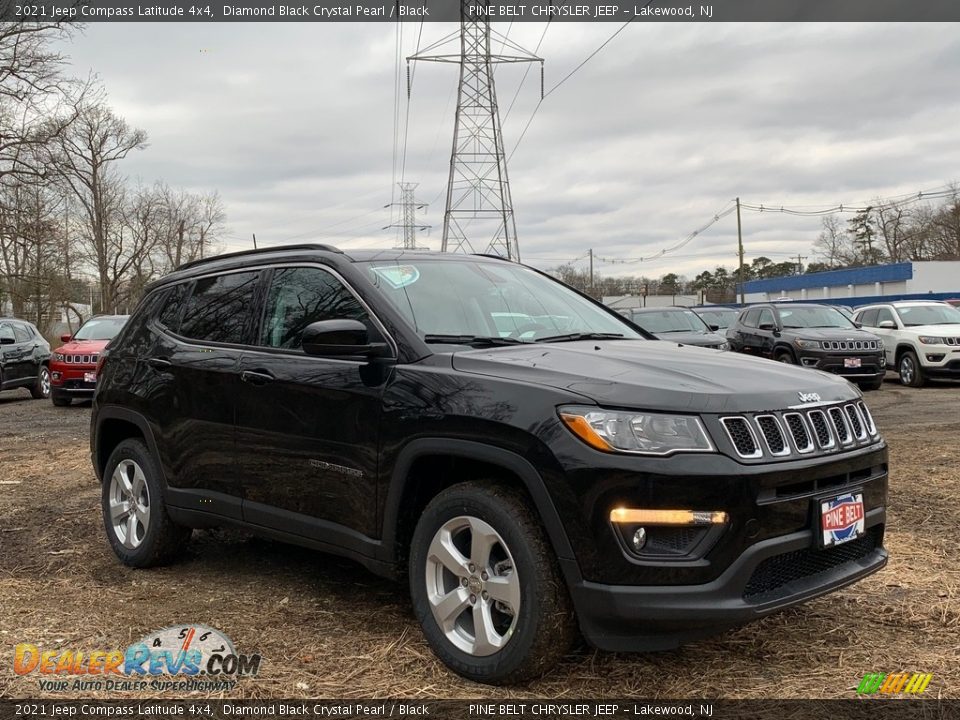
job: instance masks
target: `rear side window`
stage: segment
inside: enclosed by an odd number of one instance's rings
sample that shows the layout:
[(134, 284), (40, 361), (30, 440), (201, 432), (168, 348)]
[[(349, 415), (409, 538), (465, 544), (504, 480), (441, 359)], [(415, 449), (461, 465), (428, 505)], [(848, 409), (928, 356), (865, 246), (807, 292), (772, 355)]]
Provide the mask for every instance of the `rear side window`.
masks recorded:
[(189, 283), (181, 283), (171, 288), (165, 297), (163, 307), (157, 319), (159, 323), (168, 329), (178, 333), (185, 300), (188, 293)]
[(256, 289), (261, 272), (254, 271), (219, 275), (197, 280), (185, 305), (178, 333), (187, 338), (211, 342), (241, 344), (247, 340), (247, 331), (256, 301)]
[(376, 332), (365, 309), (353, 294), (331, 273), (316, 267), (275, 269), (267, 298), (263, 324), (258, 344), (268, 347), (290, 349), (300, 349), (303, 331), (310, 323), (334, 319), (353, 319), (364, 323), (372, 333)]
[(26, 343), (31, 339), (31, 335), (26, 328), (21, 325), (17, 324), (13, 326), (14, 333), (17, 343)]

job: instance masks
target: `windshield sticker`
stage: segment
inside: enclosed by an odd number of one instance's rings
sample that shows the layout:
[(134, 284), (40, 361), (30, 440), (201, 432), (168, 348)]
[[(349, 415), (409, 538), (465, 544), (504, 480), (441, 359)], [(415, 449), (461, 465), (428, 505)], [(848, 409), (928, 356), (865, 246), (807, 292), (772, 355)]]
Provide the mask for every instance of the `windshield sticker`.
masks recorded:
[(395, 289), (399, 289), (414, 284), (420, 277), (420, 272), (415, 266), (407, 265), (391, 265), (371, 268), (373, 272), (386, 281), (389, 285)]

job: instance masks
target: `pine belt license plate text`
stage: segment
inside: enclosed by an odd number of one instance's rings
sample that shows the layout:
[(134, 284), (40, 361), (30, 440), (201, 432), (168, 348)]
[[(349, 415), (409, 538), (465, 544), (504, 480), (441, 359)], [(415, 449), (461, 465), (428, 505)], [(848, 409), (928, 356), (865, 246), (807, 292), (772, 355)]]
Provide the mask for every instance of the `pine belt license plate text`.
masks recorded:
[(95, 372), (84, 372), (84, 382), (89, 383), (95, 383), (97, 378), (97, 377)]
[(844, 358), (844, 368), (861, 368), (861, 358)]
[(863, 535), (865, 531), (865, 518), (862, 493), (851, 493), (820, 501), (820, 521), (822, 546), (826, 548), (853, 540)]

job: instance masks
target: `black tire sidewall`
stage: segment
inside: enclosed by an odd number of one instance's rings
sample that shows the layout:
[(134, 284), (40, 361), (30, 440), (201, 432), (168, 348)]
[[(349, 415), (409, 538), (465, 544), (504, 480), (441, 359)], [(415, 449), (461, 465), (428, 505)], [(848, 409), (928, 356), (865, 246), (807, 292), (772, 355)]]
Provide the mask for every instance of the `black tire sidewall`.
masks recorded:
[[(163, 545), (169, 541), (165, 534), (170, 532), (170, 522), (166, 517), (165, 500), (157, 464), (146, 447), (140, 440), (128, 439), (121, 442), (111, 454), (107, 462), (103, 476), (101, 498), (101, 508), (104, 528), (111, 547), (118, 558), (125, 564), (135, 567), (145, 567), (154, 565)], [(139, 465), (144, 474), (149, 495), (150, 511), (150, 523), (143, 541), (136, 549), (125, 548), (117, 537), (111, 524), (109, 508), (111, 479), (114, 471), (121, 461), (126, 459), (132, 460)]]
[(900, 377), (902, 383), (909, 387), (921, 387), (923, 384), (923, 379), (918, 357), (914, 351), (906, 351), (900, 359), (900, 364), (898, 367), (898, 374), (902, 367), (904, 360), (909, 359), (913, 366), (913, 375), (912, 380), (908, 383), (903, 381), (903, 377), (901, 373)]
[[(411, 595), (416, 616), (430, 645), (443, 662), (465, 676), (483, 682), (499, 682), (521, 667), (526, 660), (535, 642), (541, 619), (540, 615), (541, 573), (527, 534), (529, 530), (506, 509), (498, 506), (482, 495), (482, 489), (469, 487), (463, 490), (458, 497), (446, 495), (438, 498), (425, 510), (415, 531), (411, 549), (409, 574)], [(478, 657), (470, 655), (451, 644), (433, 617), (425, 586), (426, 552), (437, 530), (448, 520), (463, 515), (469, 515), (483, 520), (496, 529), (508, 546), (520, 578), (521, 594), (521, 610), (514, 632), (506, 647), (490, 656)]]

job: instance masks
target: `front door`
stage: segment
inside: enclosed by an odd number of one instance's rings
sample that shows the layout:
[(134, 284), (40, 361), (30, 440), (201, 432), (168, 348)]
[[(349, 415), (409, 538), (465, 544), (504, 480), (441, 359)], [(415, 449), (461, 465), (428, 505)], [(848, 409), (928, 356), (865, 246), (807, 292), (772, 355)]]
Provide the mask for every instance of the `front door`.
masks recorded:
[(241, 387), (237, 399), (237, 423), (238, 469), (242, 474), (245, 521), (324, 541), (350, 546), (358, 534), (375, 536), (377, 459), (382, 396), (392, 365), (378, 361), (307, 356), (301, 348), (302, 331), (310, 323), (332, 319), (354, 319), (366, 323), (374, 341), (383, 339), (365, 307), (334, 272), (317, 266), (277, 267), (270, 278), (256, 349), (243, 352), (240, 362)]
[(31, 375), (33, 351), (32, 343), (24, 342), (24, 338), (18, 336), (13, 322), (2, 322), (0, 326), (0, 357), (2, 361), (2, 383), (8, 387), (18, 383)]

